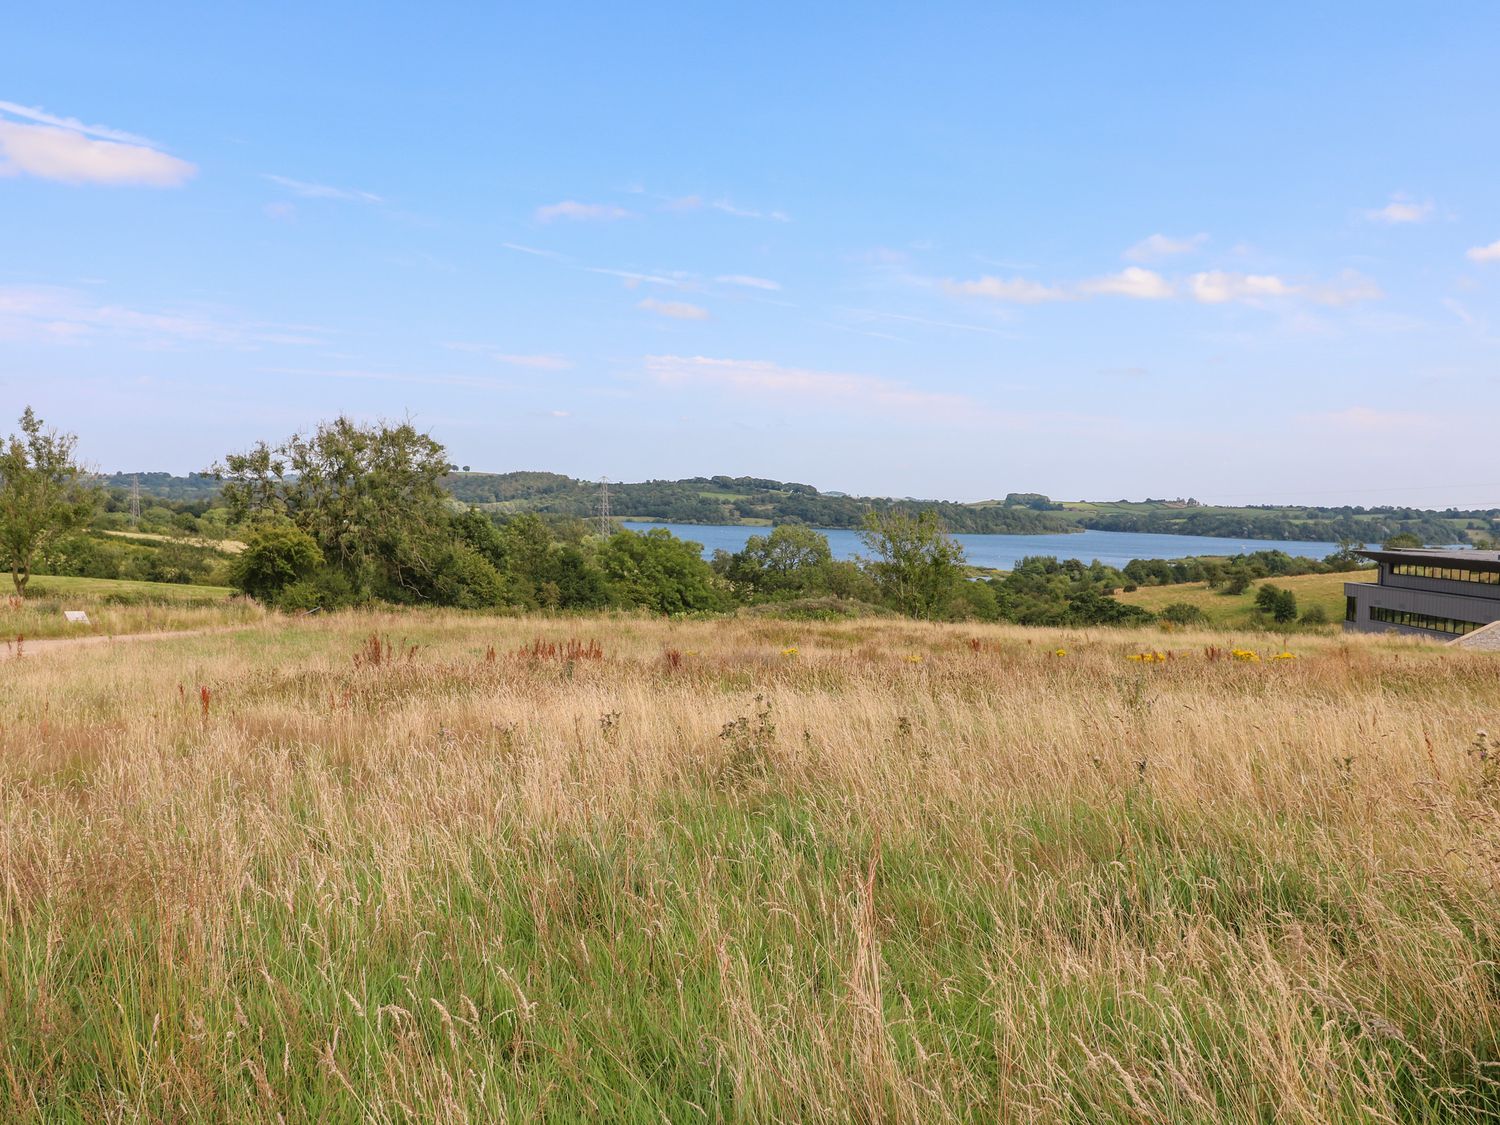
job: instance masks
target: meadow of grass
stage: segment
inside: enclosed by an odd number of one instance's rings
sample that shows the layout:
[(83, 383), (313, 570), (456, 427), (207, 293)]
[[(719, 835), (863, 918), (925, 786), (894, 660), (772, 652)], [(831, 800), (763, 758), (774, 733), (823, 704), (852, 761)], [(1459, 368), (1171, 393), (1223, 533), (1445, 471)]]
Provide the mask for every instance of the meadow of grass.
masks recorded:
[[(32, 578), (24, 600), (0, 591), (0, 641), (13, 646), (18, 639), (35, 640), (65, 637), (108, 636), (217, 627), (253, 623), (264, 618), (264, 610), (242, 599), (231, 600), (229, 588), (134, 581), (45, 576)], [(65, 610), (83, 610), (89, 617), (89, 625), (70, 624), (63, 615)]]
[(1372, 569), (1352, 572), (1303, 575), (1257, 581), (1245, 592), (1235, 595), (1226, 594), (1222, 586), (1213, 590), (1203, 582), (1141, 587), (1133, 591), (1116, 593), (1117, 600), (1158, 612), (1175, 602), (1198, 606), (1214, 626), (1249, 628), (1256, 620), (1255, 598), (1260, 586), (1268, 584), (1296, 593), (1299, 613), (1317, 607), (1322, 609), (1328, 621), (1336, 625), (1343, 620), (1345, 611), (1345, 582), (1373, 582), (1376, 571)]
[(11, 1121), (1332, 1121), (1489, 1120), (1500, 1111), (1500, 773), (1487, 735), (1500, 695), (1500, 660), (1407, 640), (1300, 637), (1287, 660), (1267, 634), (1035, 630), (880, 620), (848, 624), (352, 613), (124, 647), (65, 650), (0, 664), (0, 1120)]

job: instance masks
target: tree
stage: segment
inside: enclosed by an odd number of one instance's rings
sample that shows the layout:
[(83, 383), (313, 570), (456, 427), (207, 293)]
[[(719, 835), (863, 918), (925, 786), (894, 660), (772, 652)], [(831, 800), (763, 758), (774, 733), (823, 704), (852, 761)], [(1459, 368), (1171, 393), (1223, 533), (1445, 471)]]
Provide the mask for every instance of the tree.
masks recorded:
[(716, 576), (702, 557), (698, 544), (678, 539), (665, 529), (657, 528), (640, 534), (624, 530), (611, 536), (600, 551), (600, 563), (607, 581), (619, 599), (629, 605), (642, 606), (663, 614), (720, 610), (727, 607), (729, 599), (717, 583)]
[[(313, 538), (329, 566), (341, 571), (358, 597), (374, 596), (400, 602), (430, 600), (437, 572), (450, 562), (454, 537), (448, 496), (441, 483), (449, 467), (443, 446), (408, 423), (364, 426), (342, 416), (308, 436), (297, 434), (275, 448), (261, 443), (246, 453), (230, 455), (211, 470), (224, 484), (223, 497), (237, 523), (284, 516)], [(472, 569), (468, 559), (461, 569)]]
[(912, 617), (937, 618), (944, 614), (965, 577), (963, 548), (947, 534), (933, 511), (925, 510), (914, 516), (898, 511), (868, 513), (860, 535), (865, 545), (875, 556), (865, 564), (881, 592), (894, 608)]
[(1424, 546), (1424, 540), (1419, 536), (1409, 532), (1403, 532), (1387, 538), (1382, 544), (1383, 549), (1387, 550), (1410, 549), (1419, 549)]
[(738, 586), (746, 587), (754, 595), (774, 598), (798, 596), (827, 592), (829, 584), (829, 567), (833, 560), (827, 537), (804, 525), (785, 524), (775, 528), (769, 536), (750, 536), (741, 551), (731, 554), (720, 552), (716, 554), (715, 569)]
[(1246, 592), (1250, 587), (1252, 580), (1250, 573), (1242, 567), (1235, 567), (1226, 571), (1223, 579), (1224, 587), (1222, 592), (1226, 595), (1238, 595)]
[(1267, 582), (1258, 589), (1255, 600), (1256, 608), (1271, 617), (1277, 623), (1289, 623), (1296, 620), (1298, 611), (1296, 595), (1293, 591), (1278, 587)]
[(95, 511), (98, 495), (75, 458), (76, 436), (46, 428), (28, 405), (20, 419), (21, 433), (11, 435), (0, 449), (0, 553), (10, 571), (16, 593), (24, 596), (36, 556), (55, 540), (86, 524)]

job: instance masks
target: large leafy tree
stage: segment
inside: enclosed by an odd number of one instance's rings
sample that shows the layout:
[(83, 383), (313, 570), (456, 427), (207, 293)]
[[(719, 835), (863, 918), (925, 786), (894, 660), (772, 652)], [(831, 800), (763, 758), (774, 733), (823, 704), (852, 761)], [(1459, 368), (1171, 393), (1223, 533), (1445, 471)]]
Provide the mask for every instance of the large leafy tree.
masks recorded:
[(829, 542), (825, 536), (813, 529), (802, 525), (784, 524), (775, 528), (769, 536), (750, 536), (741, 551), (731, 554), (720, 552), (715, 555), (714, 568), (738, 587), (758, 596), (775, 598), (821, 593), (828, 590), (832, 560)]
[(890, 604), (901, 612), (918, 618), (939, 618), (946, 614), (965, 578), (965, 558), (962, 546), (947, 534), (935, 513), (925, 510), (913, 515), (901, 511), (869, 512), (860, 536), (874, 557), (867, 561), (867, 567), (877, 586)]
[(431, 598), (435, 582), (450, 561), (453, 535), (449, 498), (441, 483), (450, 466), (443, 446), (408, 423), (361, 425), (345, 416), (319, 426), (311, 435), (296, 434), (277, 446), (261, 443), (247, 452), (230, 455), (210, 471), (225, 482), (222, 494), (235, 519), (253, 523), (284, 517), (312, 538), (329, 566), (343, 573), (357, 594), (403, 601)]
[(728, 607), (730, 599), (703, 558), (698, 544), (674, 538), (666, 529), (656, 528), (643, 533), (621, 531), (610, 537), (600, 551), (600, 564), (607, 582), (624, 604), (644, 607), (663, 614), (721, 610)]
[(24, 595), (36, 556), (55, 540), (88, 522), (94, 511), (99, 495), (75, 457), (76, 436), (47, 428), (28, 405), (20, 420), (20, 433), (11, 435), (0, 449), (0, 553), (9, 569), (16, 592)]

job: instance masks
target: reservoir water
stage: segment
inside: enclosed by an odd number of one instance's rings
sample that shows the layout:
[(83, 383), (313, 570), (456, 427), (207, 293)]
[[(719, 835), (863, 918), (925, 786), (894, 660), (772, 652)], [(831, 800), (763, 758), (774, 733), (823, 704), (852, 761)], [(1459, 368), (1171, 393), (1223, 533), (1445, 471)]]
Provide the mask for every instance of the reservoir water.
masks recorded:
[[(1265, 550), (1280, 550), (1290, 555), (1321, 559), (1339, 549), (1335, 542), (1286, 541), (1086, 530), (1080, 533), (1023, 535), (961, 534), (953, 537), (964, 546), (969, 564), (1007, 570), (1026, 556), (1052, 556), (1121, 567), (1133, 559), (1166, 559), (1197, 555), (1233, 555)], [(622, 526), (637, 532), (663, 526), (675, 536), (701, 544), (706, 558), (717, 549), (739, 551), (751, 535), (768, 535), (772, 528), (731, 525), (706, 525), (623, 521)], [(865, 552), (857, 532), (849, 529), (818, 529), (828, 538), (834, 558), (846, 559)]]

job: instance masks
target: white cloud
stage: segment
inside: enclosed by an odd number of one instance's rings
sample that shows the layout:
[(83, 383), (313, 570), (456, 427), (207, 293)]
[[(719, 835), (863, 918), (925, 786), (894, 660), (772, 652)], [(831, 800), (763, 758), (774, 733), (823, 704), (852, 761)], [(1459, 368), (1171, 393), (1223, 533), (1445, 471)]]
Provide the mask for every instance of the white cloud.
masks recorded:
[(1159, 233), (1155, 233), (1128, 248), (1124, 254), (1127, 259), (1140, 262), (1154, 261), (1162, 258), (1190, 253), (1200, 248), (1208, 239), (1207, 234), (1201, 233), (1186, 237), (1174, 237)]
[(179, 186), (198, 172), (195, 165), (163, 152), (149, 140), (102, 126), (90, 126), (74, 119), (57, 117), (38, 109), (0, 101), (0, 177), (25, 175), (72, 184), (94, 183), (114, 185)]
[(535, 220), (544, 224), (560, 219), (575, 221), (613, 221), (633, 217), (633, 213), (621, 207), (611, 204), (589, 204), (569, 200), (538, 207), (534, 213)]
[(709, 310), (686, 302), (661, 301), (651, 298), (646, 298), (638, 303), (638, 308), (669, 318), (688, 320), (705, 320), (710, 318)]
[(1221, 271), (1208, 271), (1194, 274), (1188, 279), (1192, 298), (1202, 303), (1219, 303), (1291, 296), (1296, 292), (1294, 288), (1277, 276), (1236, 273)]
[(1174, 296), (1174, 286), (1157, 272), (1138, 267), (1129, 267), (1117, 274), (1084, 280), (1072, 285), (1050, 285), (1021, 277), (1003, 278), (988, 275), (972, 281), (944, 280), (941, 285), (947, 293), (960, 296), (978, 296), (1011, 303), (1032, 304), (1097, 296), (1121, 296), (1139, 299), (1160, 299)]
[(1381, 298), (1384, 294), (1376, 282), (1354, 270), (1345, 271), (1336, 281), (1310, 284), (1293, 284), (1275, 275), (1251, 274), (1216, 271), (1196, 273), (1189, 278), (1189, 287), (1193, 299), (1201, 303), (1216, 304), (1238, 301), (1252, 303), (1270, 299), (1302, 297), (1317, 303), (1332, 306), (1340, 306)]
[(1079, 293), (1090, 295), (1111, 295), (1150, 300), (1169, 298), (1175, 295), (1175, 287), (1158, 273), (1139, 267), (1129, 267), (1117, 274), (1086, 280), (1078, 284), (1077, 289)]
[(1466, 252), (1466, 256), (1469, 260), (1479, 263), (1500, 262), (1500, 238), (1490, 244), (1471, 248)]
[(778, 291), (782, 288), (779, 283), (768, 279), (745, 275), (721, 275), (715, 279), (718, 283), (770, 291)]
[(961, 296), (980, 296), (1002, 301), (1029, 304), (1069, 299), (1068, 293), (1061, 288), (1018, 277), (1006, 279), (987, 275), (975, 280), (965, 281), (944, 280), (941, 286), (950, 294)]
[(383, 198), (368, 191), (344, 189), (322, 184), (305, 182), (274, 174), (263, 174), (263, 178), (302, 198), (352, 201), (376, 204), (384, 202)]
[(1383, 297), (1384, 293), (1375, 281), (1353, 270), (1345, 270), (1337, 281), (1309, 286), (1304, 290), (1309, 298), (1317, 303), (1334, 306), (1340, 306)]
[(1383, 207), (1366, 211), (1364, 216), (1370, 221), (1388, 224), (1411, 224), (1424, 222), (1430, 217), (1434, 209), (1434, 204), (1430, 201), (1415, 201), (1404, 195), (1398, 193), (1392, 197), (1390, 202)]
[(759, 397), (802, 399), (812, 398), (836, 400), (850, 404), (900, 410), (920, 409), (973, 415), (977, 405), (963, 396), (920, 391), (894, 380), (872, 376), (788, 367), (769, 361), (661, 355), (644, 357), (646, 372), (661, 385), (716, 388)]
[(1331, 282), (1293, 283), (1274, 275), (1213, 270), (1191, 274), (1184, 282), (1171, 279), (1149, 269), (1132, 266), (1117, 273), (1068, 283), (1048, 284), (1020, 277), (1004, 278), (986, 276), (970, 281), (943, 280), (940, 286), (951, 295), (985, 297), (996, 300), (1025, 304), (1116, 296), (1142, 300), (1164, 300), (1184, 296), (1203, 304), (1238, 302), (1254, 303), (1294, 297), (1330, 306), (1348, 305), (1384, 296), (1376, 281), (1350, 269)]

